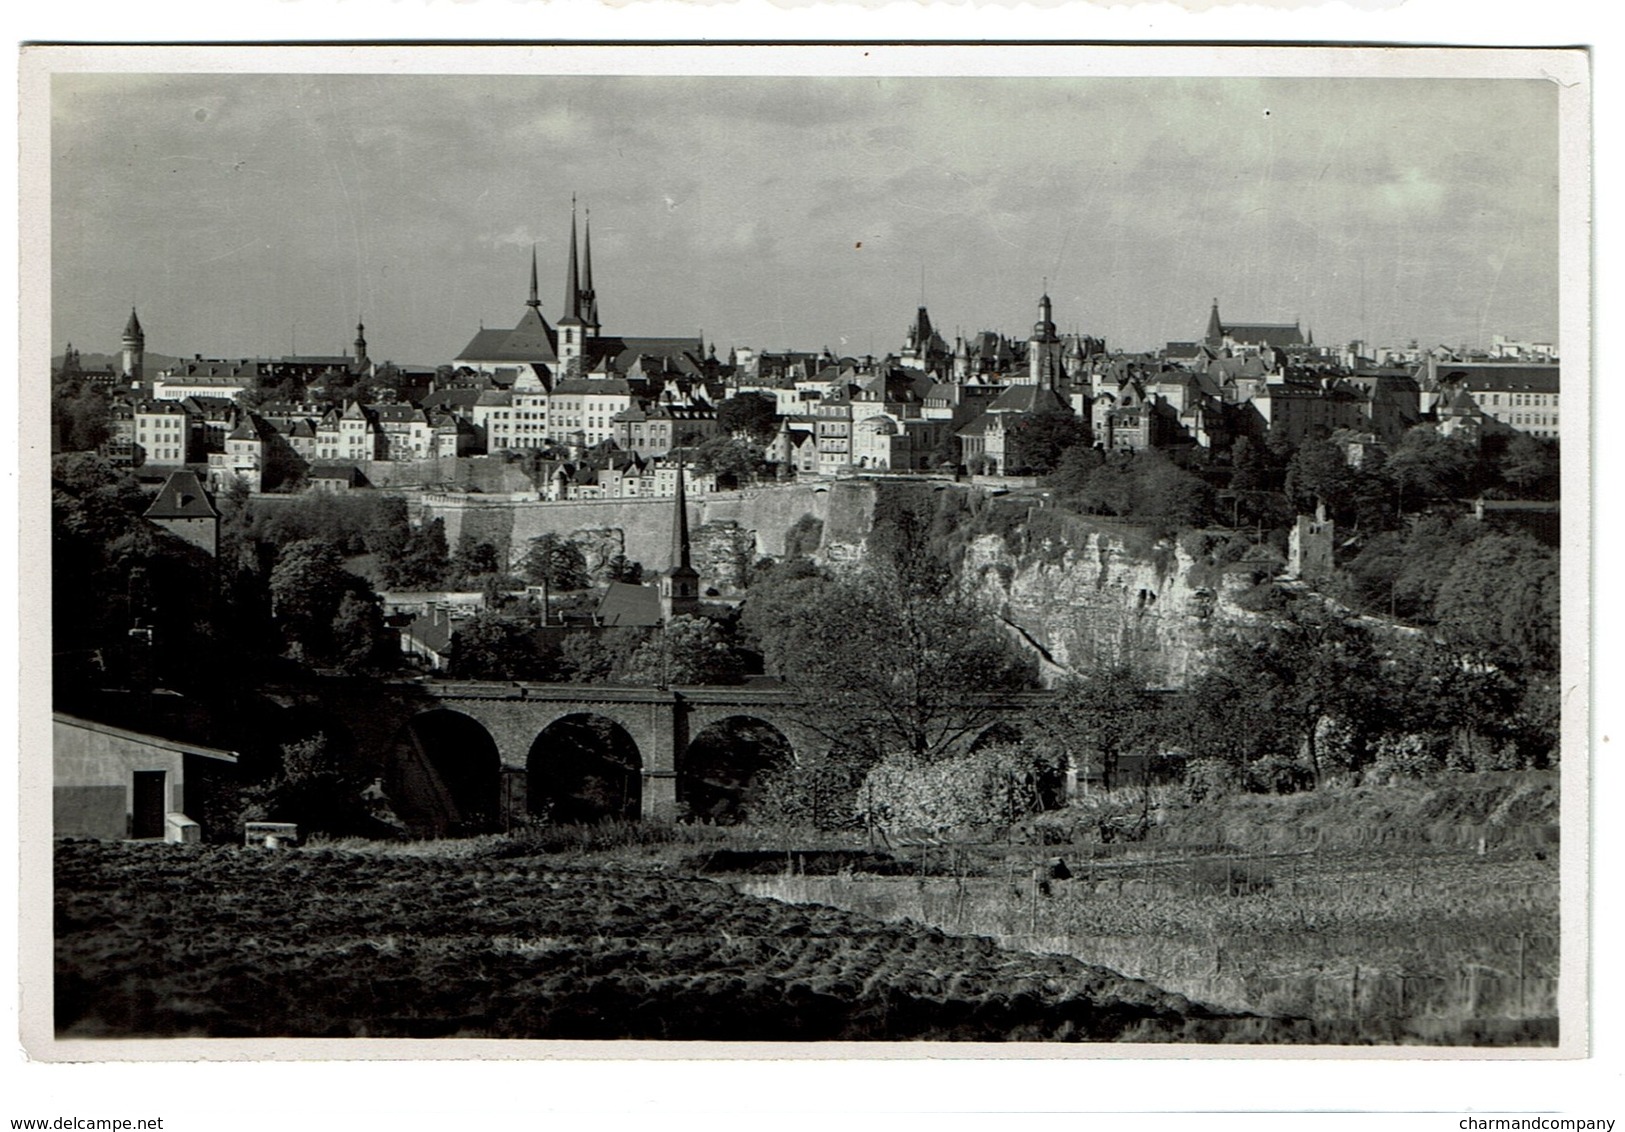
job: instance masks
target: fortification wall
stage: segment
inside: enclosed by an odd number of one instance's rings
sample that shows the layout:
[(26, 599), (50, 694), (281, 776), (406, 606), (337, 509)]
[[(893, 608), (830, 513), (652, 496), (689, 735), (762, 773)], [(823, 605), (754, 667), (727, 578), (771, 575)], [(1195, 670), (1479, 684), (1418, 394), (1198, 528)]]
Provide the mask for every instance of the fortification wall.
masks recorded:
[[(448, 544), (455, 547), (464, 533), (490, 543), (511, 560), (523, 555), (531, 539), (551, 533), (568, 539), (579, 532), (593, 532), (592, 539), (601, 541), (605, 532), (618, 532), (623, 553), (651, 573), (671, 567), (673, 503), (670, 498), (549, 502), (535, 501), (486, 500), (476, 495), (425, 495), (421, 499), (424, 517), (444, 519)], [(832, 499), (842, 485), (794, 484), (690, 497), (690, 528), (730, 523), (754, 536), (756, 555), (783, 555), (786, 530), (806, 514), (824, 522)], [(863, 533), (873, 508), (873, 488), (869, 488)]]

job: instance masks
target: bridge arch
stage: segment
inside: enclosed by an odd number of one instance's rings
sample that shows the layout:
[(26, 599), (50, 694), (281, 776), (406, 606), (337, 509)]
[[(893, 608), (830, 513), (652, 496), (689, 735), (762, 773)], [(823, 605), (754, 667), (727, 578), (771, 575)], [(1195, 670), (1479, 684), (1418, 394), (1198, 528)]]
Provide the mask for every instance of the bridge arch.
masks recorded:
[(967, 750), (972, 753), (991, 746), (1019, 743), (1024, 737), (1023, 729), (1011, 720), (1001, 719), (982, 729), (970, 742)]
[(716, 718), (695, 733), (677, 759), (676, 798), (679, 812), (695, 819), (730, 825), (750, 818), (760, 792), (773, 771), (791, 766), (796, 756), (790, 740), (778, 726), (754, 714), (741, 712)]
[(592, 710), (561, 713), (538, 732), (526, 756), (525, 769), (527, 806), (531, 815), (562, 823), (601, 821), (607, 819), (636, 820), (641, 816), (643, 801), (644, 758), (635, 739), (623, 722)]
[(501, 760), (495, 740), (478, 719), (443, 706), (414, 715), (399, 729), (384, 758), (383, 789), (394, 811), (415, 835), (437, 837), (487, 832), (500, 828), (504, 820), (501, 792)]

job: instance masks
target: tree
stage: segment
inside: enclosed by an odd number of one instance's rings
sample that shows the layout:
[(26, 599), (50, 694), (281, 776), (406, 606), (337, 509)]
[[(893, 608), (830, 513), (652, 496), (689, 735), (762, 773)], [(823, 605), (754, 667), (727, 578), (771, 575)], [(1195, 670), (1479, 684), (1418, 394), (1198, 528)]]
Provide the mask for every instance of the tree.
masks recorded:
[(724, 684), (737, 682), (743, 674), (742, 660), (732, 640), (717, 622), (704, 616), (678, 615), (650, 636), (626, 661), (617, 676), (628, 682), (656, 686), (699, 684)]
[(596, 683), (608, 681), (617, 670), (624, 669), (630, 657), (649, 636), (648, 630), (630, 627), (618, 627), (603, 631), (583, 629), (566, 634), (560, 646), (560, 660), (563, 676), (574, 683)]
[(1286, 475), (1286, 491), (1299, 513), (1313, 513), (1318, 505), (1324, 505), (1327, 513), (1341, 520), (1349, 516), (1351, 504), (1354, 498), (1357, 473), (1349, 467), (1342, 447), (1327, 438), (1307, 441), (1297, 449), (1288, 463)]
[(397, 643), (385, 625), (380, 606), (352, 590), (341, 597), (334, 616), (332, 631), (333, 657), (339, 667), (349, 670), (371, 670), (392, 665), (397, 659)]
[(759, 446), (767, 444), (778, 431), (779, 423), (775, 397), (753, 392), (740, 394), (722, 401), (717, 408), (717, 424), (723, 432), (732, 436), (753, 441)]
[(53, 384), (51, 396), (51, 417), (61, 449), (66, 452), (94, 451), (107, 440), (109, 433), (109, 405), (107, 396), (94, 386), (77, 382)]
[(438, 517), (409, 530), (395, 559), (379, 563), (383, 585), (393, 589), (430, 590), (442, 588), (446, 582), (450, 561), (443, 520)]
[(473, 535), (465, 534), (460, 539), (456, 554), (452, 557), (449, 567), (452, 582), (460, 589), (480, 589), (490, 580), (498, 578), (504, 573), (496, 546), (487, 541), (476, 540)]
[(1542, 441), (1525, 433), (1519, 433), (1507, 441), (1499, 461), (1499, 477), (1521, 497), (1556, 497), (1558, 462), (1555, 442)]
[(555, 591), (571, 591), (585, 589), (591, 584), (585, 557), (577, 544), (556, 534), (548, 533), (531, 538), (520, 568), (523, 577), (531, 584), (546, 585)]
[(282, 632), (285, 649), (289, 655), (319, 664), (337, 663), (346, 666), (364, 663), (370, 658), (382, 658), (384, 631), (374, 595), (363, 580), (343, 569), (337, 553), (330, 544), (314, 538), (289, 543), (279, 554), (268, 583), (272, 617)]
[(760, 446), (738, 437), (717, 436), (707, 440), (696, 449), (692, 467), (697, 471), (737, 482), (747, 482), (764, 474), (767, 469), (767, 462)]
[(1045, 731), (1052, 736), (1077, 760), (1081, 755), (1099, 768), (1106, 790), (1119, 785), (1119, 762), (1124, 755), (1139, 754), (1148, 756), (1168, 738), (1167, 697), (1151, 689), (1145, 674), (1128, 665), (1117, 665), (1070, 677), (1057, 690), (1055, 701), (1042, 725)]
[(1435, 617), (1445, 637), (1465, 655), (1483, 664), (1520, 664), (1555, 672), (1559, 658), (1560, 604), (1561, 581), (1557, 554), (1528, 536), (1491, 533), (1477, 538), (1460, 553), (1446, 571), (1434, 603)]
[[(997, 720), (993, 701), (1004, 692), (1035, 686), (1036, 669), (974, 597), (940, 566), (940, 556), (888, 552), (883, 538), (862, 570), (840, 580), (819, 576), (778, 580), (771, 570), (747, 597), (742, 615), (743, 626), (761, 646), (766, 667), (802, 694), (797, 721), (836, 747), (849, 750), (871, 763), (892, 752), (930, 760), (940, 757)], [(894, 534), (891, 549), (920, 545), (925, 535), (916, 521), (911, 530)]]
[(1475, 462), (1474, 454), (1464, 443), (1447, 437), (1428, 426), (1419, 426), (1408, 430), (1384, 464), (1384, 471), (1395, 492), (1397, 510), (1404, 513), (1407, 503), (1426, 502), (1457, 498), (1465, 490)]
[(464, 623), (453, 635), (450, 670), (453, 678), (504, 680), (527, 679), (545, 679), (551, 675), (537, 646), (533, 627), (524, 621), (483, 610)]
[(1056, 470), (1064, 454), (1070, 449), (1087, 445), (1089, 434), (1088, 425), (1074, 413), (1066, 409), (1053, 409), (1021, 416), (1009, 430), (1006, 439), (1006, 466), (1019, 473), (1045, 475)]
[(340, 836), (385, 836), (395, 831), (383, 822), (379, 806), (364, 795), (371, 778), (364, 768), (342, 756), (325, 734), (319, 733), (281, 745), (279, 770), (268, 780), (243, 790), (243, 821), (268, 820), (298, 823), (301, 834), (317, 832)]
[(1383, 687), (1378, 676), (1381, 661), (1367, 628), (1311, 598), (1292, 598), (1273, 623), (1235, 633), (1207, 672), (1190, 688), (1185, 726), (1189, 749), (1199, 757), (1218, 757), (1244, 768), (1267, 757), (1307, 758), (1312, 782), (1318, 784), (1324, 769), (1320, 737), (1327, 719), (1335, 719), (1359, 744), (1382, 723)]
[(349, 587), (349, 576), (342, 568), (338, 555), (329, 543), (315, 539), (303, 539), (282, 548), (270, 578), (270, 592), (273, 616), (294, 636), (305, 639), (331, 623), (341, 598)]

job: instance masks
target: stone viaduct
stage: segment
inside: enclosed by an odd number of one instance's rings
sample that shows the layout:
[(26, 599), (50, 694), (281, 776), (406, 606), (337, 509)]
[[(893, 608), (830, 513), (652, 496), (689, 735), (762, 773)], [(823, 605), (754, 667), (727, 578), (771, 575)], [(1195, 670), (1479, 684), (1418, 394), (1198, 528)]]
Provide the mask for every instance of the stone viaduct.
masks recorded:
[[(797, 693), (781, 687), (703, 686), (649, 688), (523, 683), (426, 682), (338, 685), (323, 690), (319, 698), (324, 714), (353, 745), (356, 755), (376, 769), (393, 801), (404, 795), (431, 799), (446, 812), (426, 815), (416, 824), (439, 828), (457, 824), (458, 810), (478, 810), (487, 820), (506, 823), (530, 812), (531, 778), (548, 757), (546, 733), (563, 720), (587, 718), (605, 720), (622, 730), (637, 751), (638, 810), (645, 820), (670, 821), (678, 814), (678, 781), (690, 743), (714, 725), (732, 721), (764, 724), (779, 733), (797, 762), (823, 755), (827, 742), (802, 724)], [(990, 728), (1004, 722), (1017, 728), (1051, 693), (1013, 693), (992, 704)]]

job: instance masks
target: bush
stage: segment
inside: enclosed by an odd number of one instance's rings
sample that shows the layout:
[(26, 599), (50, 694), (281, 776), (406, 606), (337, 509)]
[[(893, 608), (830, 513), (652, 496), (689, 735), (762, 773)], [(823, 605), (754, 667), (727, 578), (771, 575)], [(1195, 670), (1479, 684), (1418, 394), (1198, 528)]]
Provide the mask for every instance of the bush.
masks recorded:
[(989, 746), (970, 753), (929, 761), (906, 755), (890, 755), (869, 772), (858, 794), (858, 812), (865, 821), (884, 828), (950, 829), (1013, 824), (1044, 809), (1044, 798), (1055, 794), (1054, 786), (1062, 771), (1062, 760), (1055, 752), (1020, 744)]
[(1400, 735), (1385, 735), (1377, 741), (1373, 768), (1379, 777), (1387, 779), (1422, 779), (1437, 773), (1444, 768), (1445, 760), (1437, 742), (1426, 736), (1408, 733)]
[(862, 820), (857, 801), (863, 776), (862, 768), (838, 756), (832, 756), (812, 764), (783, 764), (764, 769), (753, 776), (744, 806), (752, 823), (803, 825), (823, 831), (854, 828)]
[(1185, 763), (1184, 786), (1186, 800), (1192, 805), (1218, 800), (1238, 792), (1242, 785), (1241, 776), (1235, 767), (1225, 760), (1213, 758), (1198, 758)]
[(1254, 793), (1286, 795), (1297, 793), (1311, 789), (1315, 783), (1312, 768), (1296, 759), (1279, 755), (1267, 755), (1247, 765), (1245, 772), (1245, 784), (1248, 791)]

